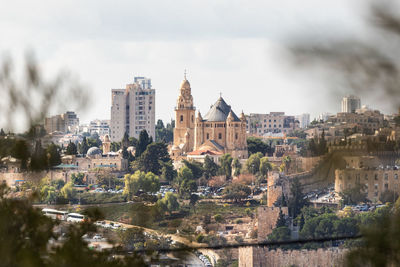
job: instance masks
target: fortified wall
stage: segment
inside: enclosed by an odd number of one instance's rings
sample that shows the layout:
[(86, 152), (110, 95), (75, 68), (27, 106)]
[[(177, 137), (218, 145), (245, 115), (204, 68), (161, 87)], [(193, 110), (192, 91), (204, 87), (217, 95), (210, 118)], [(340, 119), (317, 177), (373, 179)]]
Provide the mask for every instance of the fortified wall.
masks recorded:
[(311, 250), (283, 250), (279, 249), (275, 250), (270, 250), (267, 248), (257, 247), (241, 247), (239, 250), (239, 267), (275, 267), (286, 266), (307, 267), (311, 266), (328, 267), (333, 267), (342, 266), (345, 254), (347, 250), (335, 248)]

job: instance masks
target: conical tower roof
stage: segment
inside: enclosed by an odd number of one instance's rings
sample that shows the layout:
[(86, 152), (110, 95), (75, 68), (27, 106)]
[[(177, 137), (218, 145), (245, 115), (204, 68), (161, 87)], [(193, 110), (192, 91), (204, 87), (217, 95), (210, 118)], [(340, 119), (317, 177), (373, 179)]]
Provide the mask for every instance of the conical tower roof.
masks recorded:
[(204, 116), (204, 120), (206, 121), (215, 122), (219, 122), (226, 121), (227, 118), (230, 112), (231, 111), (232, 111), (233, 120), (236, 121), (240, 121), (240, 120), (237, 116), (231, 109), (231, 106), (230, 106), (226, 103), (222, 97), (220, 97), (217, 101), (210, 109), (206, 115)]

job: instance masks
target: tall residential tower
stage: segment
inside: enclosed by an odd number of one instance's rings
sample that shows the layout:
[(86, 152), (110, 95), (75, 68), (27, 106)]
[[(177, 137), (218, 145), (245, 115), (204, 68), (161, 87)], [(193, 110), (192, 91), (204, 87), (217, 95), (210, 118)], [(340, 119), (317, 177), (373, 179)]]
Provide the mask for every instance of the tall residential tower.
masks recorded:
[(111, 141), (116, 142), (121, 141), (126, 131), (130, 137), (138, 138), (141, 131), (146, 130), (151, 137), (155, 138), (155, 89), (151, 89), (151, 79), (143, 77), (134, 77), (134, 83), (126, 85), (126, 89), (112, 89), (112, 103), (111, 108), (110, 135)]
[(347, 96), (343, 97), (341, 104), (342, 108), (341, 111), (345, 113), (355, 113), (358, 108), (359, 110), (361, 106), (361, 102), (359, 97), (352, 95)]

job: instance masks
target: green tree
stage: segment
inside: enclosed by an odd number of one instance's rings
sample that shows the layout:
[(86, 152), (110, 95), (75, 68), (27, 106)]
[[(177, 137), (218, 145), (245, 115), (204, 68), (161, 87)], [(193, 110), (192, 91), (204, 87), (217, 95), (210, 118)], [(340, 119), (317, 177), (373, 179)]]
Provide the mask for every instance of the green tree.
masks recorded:
[(199, 200), (199, 196), (196, 194), (191, 194), (190, 197), (190, 203), (189, 201), (190, 205), (194, 208), (193, 209), (195, 213), (195, 206), (198, 200)]
[(212, 158), (207, 155), (204, 160), (203, 167), (204, 172), (204, 176), (208, 179), (216, 175), (219, 167), (214, 161)]
[(75, 185), (83, 185), (84, 183), (84, 177), (85, 177), (84, 173), (80, 173), (80, 172), (78, 173), (72, 173), (71, 176), (71, 182)]
[(277, 227), (273, 229), (271, 234), (269, 236), (268, 234), (267, 240), (270, 241), (274, 242), (285, 241), (290, 240), (291, 235), (290, 234), (290, 229), (286, 226), (280, 226), (282, 227)]
[(47, 158), (45, 150), (42, 147), (40, 139), (35, 142), (35, 147), (33, 152), (31, 156), (30, 166), (30, 170), (35, 171), (40, 171), (46, 169), (47, 169)]
[(260, 159), (260, 166), (259, 168), (260, 174), (266, 177), (268, 176), (268, 172), (272, 170), (272, 165), (269, 161), (267, 157), (264, 157)]
[(149, 136), (146, 130), (142, 130), (140, 133), (138, 142), (136, 148), (135, 154), (135, 158), (139, 158), (146, 149), (148, 145), (152, 143), (152, 138), (150, 137)]
[(282, 209), (280, 209), (279, 212), (279, 216), (276, 223), (276, 227), (275, 225), (276, 228), (286, 226), (286, 220), (284, 214), (282, 213)]
[(12, 153), (14, 157), (21, 160), (21, 170), (27, 170), (28, 166), (28, 161), (30, 156), (29, 147), (26, 141), (24, 140), (17, 140), (14, 145)]
[(171, 161), (166, 144), (162, 142), (158, 143), (155, 143), (149, 144), (144, 152), (143, 152), (138, 160), (138, 167), (143, 171), (147, 172), (151, 172), (157, 175), (161, 175), (162, 169), (164, 165), (163, 163), (166, 163)]
[(226, 176), (227, 178), (231, 178), (232, 174), (232, 163), (233, 159), (230, 154), (224, 154), (224, 155), (220, 157), (220, 167), (222, 174)]
[(88, 142), (86, 136), (84, 136), (82, 141), (79, 145), (79, 150), (80, 154), (85, 155), (87, 152), (89, 148)]
[(201, 178), (204, 172), (204, 171), (203, 167), (201, 163), (194, 161), (190, 161), (184, 160), (182, 161), (186, 167), (190, 169), (193, 175), (193, 178), (196, 179)]
[(259, 153), (252, 154), (248, 159), (246, 162), (246, 168), (250, 173), (254, 175), (258, 173), (260, 169), (260, 160), (263, 156), (262, 154), (258, 152)]
[(46, 152), (48, 159), (48, 163), (49, 167), (57, 166), (57, 165), (61, 164), (61, 160), (60, 149), (58, 146), (53, 143), (52, 143), (47, 147)]
[(119, 151), (120, 147), (121, 149), (121, 144), (118, 142), (112, 142), (111, 144), (111, 148), (109, 149), (113, 152), (115, 152)]
[(177, 196), (171, 192), (167, 192), (163, 198), (157, 201), (157, 205), (162, 213), (166, 213), (166, 212), (170, 213), (173, 211), (179, 210), (179, 204)]
[(170, 161), (166, 162), (161, 162), (162, 166), (161, 170), (161, 174), (160, 177), (164, 180), (170, 182), (174, 180), (177, 175), (177, 171), (175, 170), (171, 159)]
[(229, 185), (223, 190), (223, 198), (227, 199), (231, 199), (237, 202), (248, 197), (250, 195), (251, 191), (251, 190), (248, 186), (240, 184), (233, 183)]
[(196, 191), (197, 189), (197, 185), (194, 179), (194, 177), (192, 171), (187, 166), (183, 166), (178, 172), (177, 179), (176, 177), (175, 184), (176, 184), (178, 188), (178, 192), (181, 197), (189, 197), (191, 193)]
[(61, 194), (65, 199), (70, 200), (70, 201), (74, 199), (76, 195), (76, 190), (72, 182), (69, 182), (65, 184), (60, 191)]
[(339, 193), (342, 199), (343, 204), (346, 205), (355, 205), (355, 204), (368, 202), (367, 195), (367, 193), (365, 189), (365, 185), (357, 184), (354, 187), (346, 189)]
[(182, 181), (179, 187), (179, 191), (178, 189), (180, 196), (181, 196), (185, 198), (189, 197), (191, 194), (192, 193), (197, 191), (197, 185), (195, 181), (194, 180), (190, 180), (186, 179)]
[(292, 160), (290, 156), (284, 156), (283, 159), (284, 168), (287, 174), (288, 170), (289, 171), (291, 163)]
[(304, 198), (306, 197), (305, 196), (302, 191), (302, 187), (298, 178), (294, 178), (296, 179), (293, 179), (290, 185), (290, 192), (291, 194), (288, 202), (288, 206), (290, 215), (294, 218), (299, 214), (300, 214), (301, 209), (308, 204), (308, 200)]
[(57, 196), (56, 188), (52, 186), (46, 185), (45, 185), (41, 188), (40, 192), (41, 198), (43, 202), (50, 204), (52, 204), (56, 202)]
[(133, 175), (127, 174), (126, 173), (125, 178), (125, 184), (124, 191), (123, 193), (129, 197), (131, 200), (134, 195), (136, 195), (141, 191), (148, 193), (153, 193), (157, 192), (160, 188), (159, 177), (154, 174), (150, 172), (146, 173), (141, 171), (136, 171)]
[(78, 151), (77, 150), (77, 146), (75, 145), (76, 144), (70, 141), (67, 147), (66, 151), (66, 155), (76, 155)]
[(173, 127), (171, 127), (171, 124), (167, 124), (167, 127), (164, 127), (164, 125), (163, 121), (159, 119), (155, 127), (155, 136), (156, 142), (162, 142), (169, 143), (173, 141)]
[(58, 179), (56, 180), (52, 180), (50, 183), (51, 186), (55, 187), (56, 190), (61, 190), (61, 189), (65, 184), (65, 183), (62, 179)]
[(222, 222), (223, 220), (223, 218), (221, 214), (217, 214), (214, 216), (214, 220), (218, 223)]
[(255, 154), (260, 152), (263, 156), (264, 155), (270, 152), (271, 150), (270, 146), (264, 142), (259, 138), (253, 137), (248, 137), (247, 139), (247, 143), (249, 155)]
[(236, 157), (233, 161), (232, 166), (234, 169), (234, 176), (236, 176), (240, 175), (242, 167), (242, 164), (241, 164), (239, 159), (237, 158)]

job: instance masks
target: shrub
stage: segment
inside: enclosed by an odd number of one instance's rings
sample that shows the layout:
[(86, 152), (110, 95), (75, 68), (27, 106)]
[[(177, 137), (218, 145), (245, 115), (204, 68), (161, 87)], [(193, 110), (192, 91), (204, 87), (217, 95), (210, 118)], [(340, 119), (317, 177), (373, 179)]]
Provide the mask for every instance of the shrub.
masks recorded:
[(204, 236), (202, 234), (198, 234), (200, 235), (197, 235), (196, 240), (196, 242), (201, 243), (205, 242), (204, 241)]
[(218, 223), (222, 222), (223, 220), (223, 218), (221, 214), (216, 214), (214, 217), (215, 221)]

